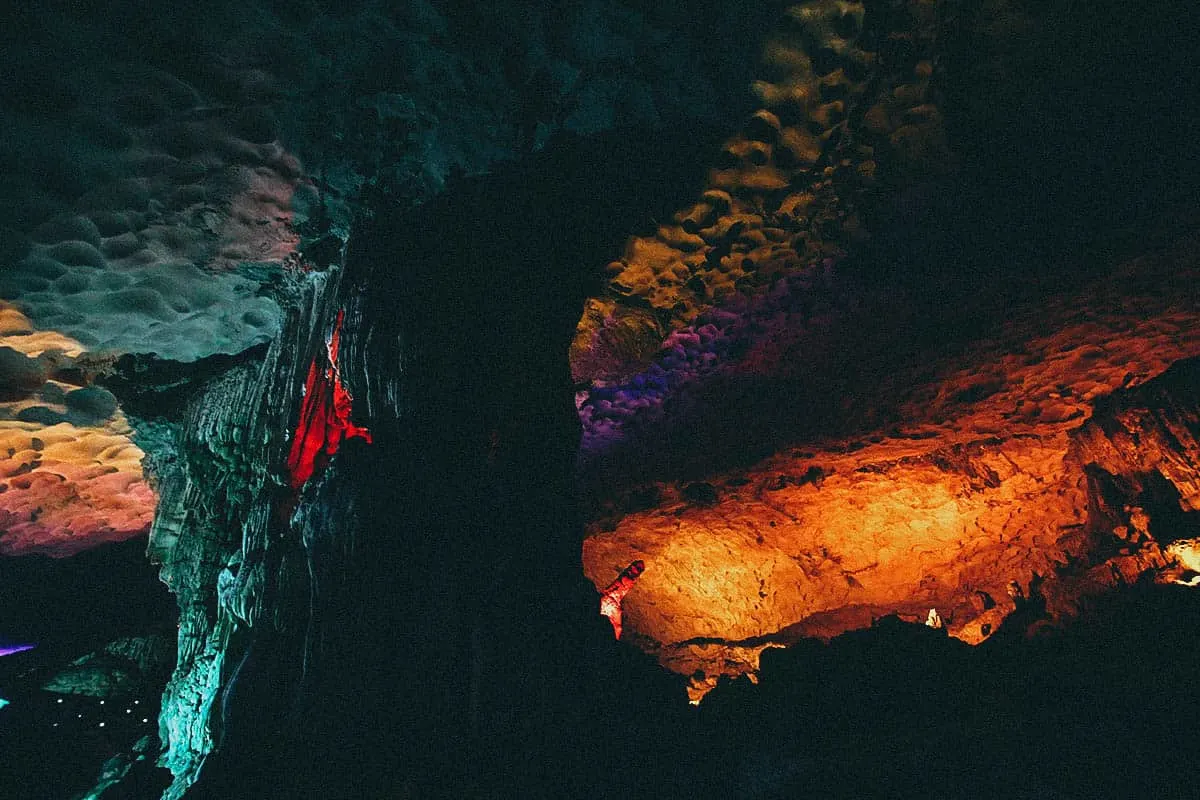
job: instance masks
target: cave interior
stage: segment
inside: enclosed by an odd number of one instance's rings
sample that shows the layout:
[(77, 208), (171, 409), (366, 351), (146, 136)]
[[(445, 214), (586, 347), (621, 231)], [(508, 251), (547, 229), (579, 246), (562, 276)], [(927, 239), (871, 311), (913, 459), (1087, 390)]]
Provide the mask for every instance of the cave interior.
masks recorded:
[(1194, 797), (1200, 686), (1200, 296), (1200, 14), (1183, 3), (1050, 0), (793, 0), (765, 3), (499, 0), (489, 6), (453, 0), (220, 0), (191, 6), (136, 0), (57, 0), (5, 10), (0, 32), (0, 694), (0, 796), (16, 798), (399, 798)]

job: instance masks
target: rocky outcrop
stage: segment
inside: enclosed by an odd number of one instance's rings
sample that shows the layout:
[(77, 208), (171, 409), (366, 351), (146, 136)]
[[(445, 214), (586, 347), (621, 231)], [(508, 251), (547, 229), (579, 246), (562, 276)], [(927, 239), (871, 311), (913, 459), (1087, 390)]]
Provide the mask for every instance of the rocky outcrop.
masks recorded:
[(173, 657), (174, 643), (161, 634), (115, 640), (105, 645), (102, 649), (78, 658), (47, 681), (42, 688), (46, 691), (64, 694), (80, 695), (108, 699), (115, 695), (140, 696), (159, 689), (170, 670)]
[(93, 382), (96, 373), (105, 363), (88, 363), (82, 344), (53, 331), (36, 331), (22, 312), (0, 301), (0, 457), (0, 555), (15, 556), (37, 553), (62, 557), (105, 543), (125, 540), (147, 531), (157, 497), (142, 476), (143, 451), (133, 442), (134, 431), (112, 394)]
[[(1075, 458), (1090, 467), (1104, 472), (1110, 480), (1117, 480), (1123, 497), (1133, 500), (1143, 496), (1148, 503), (1158, 501), (1168, 508), (1173, 504), (1182, 515), (1200, 510), (1200, 477), (1195, 470), (1200, 460), (1200, 444), (1197, 440), (1200, 421), (1200, 362), (1192, 359), (1179, 362), (1152, 381), (1115, 392), (1097, 402), (1094, 414), (1075, 436)], [(1168, 542), (1175, 531), (1160, 534), (1160, 540)]]
[[(806, 635), (830, 636), (891, 612), (922, 621), (934, 607), (952, 635), (974, 643), (987, 638), (1016, 606), (1036, 591), (1048, 596), (1052, 616), (1072, 614), (1071, 597), (1087, 594), (1076, 575), (1086, 571), (1100, 587), (1136, 581), (1144, 572), (1175, 578), (1171, 567), (1187, 557), (1188, 519), (1195, 475), (1191, 366), (1162, 373), (1175, 361), (1196, 355), (1200, 305), (1179, 277), (1198, 274), (1190, 237), (1161, 254), (1125, 264), (1081, 295), (1013, 314), (995, 339), (975, 344), (966, 355), (894, 368), (887, 383), (856, 399), (866, 409), (896, 408), (902, 423), (890, 429), (866, 429), (853, 440), (803, 442), (743, 472), (708, 475), (712, 491), (706, 501), (660, 483), (652, 506), (596, 527), (585, 545), (585, 567), (597, 587), (608, 585), (622, 565), (643, 558), (647, 572), (624, 598), (627, 632), (679, 673), (711, 676), (751, 670), (761, 649)], [(1137, 498), (1147, 496), (1171, 533), (1160, 544), (1146, 534), (1150, 513), (1139, 510)]]
[[(273, 590), (278, 553), (270, 546), (286, 528), (288, 512), (294, 503), (284, 465), (288, 445), (285, 432), (293, 429), (292, 412), (308, 362), (299, 354), (319, 352), (330, 301), (336, 291), (336, 276), (311, 272), (296, 279), (283, 334), (274, 341), (261, 360), (236, 367), (210, 381), (189, 404), (182, 425), (177, 462), (158, 479), (162, 498), (151, 533), (149, 552), (152, 560), (162, 564), (162, 577), (178, 598), (180, 611), (177, 666), (164, 694), (159, 728), (165, 751), (161, 762), (176, 776), (169, 796), (178, 797), (193, 783), (220, 730), (213, 706), (235, 660), (243, 654), (246, 631), (261, 620), (268, 591)], [(270, 614), (261, 624), (272, 627), (276, 622)]]
[(1197, 434), (1200, 429), (1200, 366), (1195, 358), (1179, 362), (1150, 382), (1117, 391), (1097, 402), (1094, 414), (1073, 437), (1072, 458), (1085, 465), (1089, 481), (1089, 513), (1096, 527), (1115, 537), (1111, 544), (1117, 554), (1085, 575), (1091, 583), (1131, 583), (1146, 569), (1168, 567), (1162, 577), (1193, 585), (1200, 566), (1197, 548), (1200, 542), (1196, 502), (1200, 461)]
[[(194, 791), (221, 796), (255, 765), (267, 783), (277, 767), (302, 794), (323, 777), (301, 769), (331, 740), (410, 736), (413, 725), (426, 733), (406, 759), (379, 761), (377, 781), (432, 781), (431, 766), (461, 773), (465, 750), (486, 752), (493, 737), (516, 738), (519, 725), (567, 711), (538, 698), (538, 687), (499, 675), (499, 664), (529, 663), (520, 674), (559, 674), (571, 686), (592, 669), (586, 653), (597, 642), (615, 646), (586, 623), (548, 632), (565, 614), (603, 624), (579, 568), (576, 526), (571, 477), (578, 433), (564, 353), (588, 284), (587, 274), (569, 269), (594, 248), (616, 245), (653, 190), (675, 195), (676, 179), (646, 190), (645, 183), (669, 171), (658, 153), (632, 152), (624, 137), (600, 137), (560, 146), (530, 165), (478, 181), (463, 181), (419, 210), (385, 213), (353, 238), (345, 267), (291, 276), (285, 307), (298, 309), (263, 356), (247, 359), (195, 390), (183, 416), (176, 460), (158, 478), (162, 497), (150, 547), (181, 602), (179, 663), (165, 696), (161, 724), (176, 795), (200, 776)], [(571, 196), (596, 175), (582, 156), (600, 149), (636, 177), (554, 218), (537, 216), (532, 209)], [(382, 698), (386, 707), (410, 709), (384, 724), (369, 706), (350, 713), (340, 699), (348, 690)], [(510, 197), (504, 217), (476, 215), (482, 197)], [(316, 430), (317, 453), (284, 438)], [(328, 417), (306, 400), (329, 389)], [(681, 172), (692, 170), (688, 148), (672, 149)], [(341, 437), (342, 424), (370, 430), (370, 437)], [(343, 775), (358, 767), (340, 762), (327, 768)], [(544, 256), (533, 265), (524, 256), (536, 246)], [(465, 669), (476, 687), (463, 690)], [(461, 735), (473, 714), (472, 737)]]

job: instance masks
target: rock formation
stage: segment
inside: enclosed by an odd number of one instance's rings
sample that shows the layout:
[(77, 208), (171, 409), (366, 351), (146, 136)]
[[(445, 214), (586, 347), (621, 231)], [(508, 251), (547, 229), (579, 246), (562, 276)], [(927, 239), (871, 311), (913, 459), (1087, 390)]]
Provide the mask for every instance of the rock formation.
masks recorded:
[[(1166, 397), (1158, 385), (1186, 386), (1166, 368), (1198, 353), (1196, 296), (1185, 286), (1177, 296), (1163, 295), (1158, 286), (1196, 271), (1193, 239), (1185, 239), (1165, 253), (1122, 266), (1083, 296), (1011, 318), (995, 339), (974, 345), (968, 358), (894, 366), (889, 385), (859, 399), (868, 409), (897, 408), (901, 426), (863, 430), (852, 439), (808, 442), (746, 470), (709, 476), (716, 502), (697, 502), (669, 485), (658, 486), (655, 507), (626, 514), (610, 533), (598, 531), (585, 545), (585, 564), (597, 586), (608, 581), (608, 565), (644, 558), (648, 574), (625, 599), (625, 624), (678, 672), (720, 675), (750, 670), (762, 648), (808, 635), (830, 636), (897, 611), (915, 621), (935, 607), (953, 635), (975, 644), (992, 633), (1014, 608), (1014, 596), (1026, 597), (1033, 581), (1050, 593), (1058, 571), (1073, 574), (1083, 562), (1109, 582), (1133, 583), (1147, 570), (1172, 580), (1180, 557), (1169, 557), (1143, 530), (1139, 536), (1125, 508), (1148, 490), (1141, 485), (1162, 461), (1166, 476), (1149, 481), (1178, 493), (1177, 513), (1190, 510), (1186, 495), (1197, 465), (1183, 421), (1153, 421), (1168, 408), (1189, 407), (1191, 387)], [(1132, 391), (1147, 399), (1149, 420), (1122, 413), (1116, 435), (1110, 421)], [(1124, 547), (1112, 551), (1113, 536), (1132, 537)], [(1140, 296), (1129, 283), (1135, 279), (1150, 290)], [(1189, 538), (1178, 522), (1172, 537)], [(1114, 484), (1126, 501), (1111, 497)]]
[[(26, 79), (0, 86), (4, 181), (0, 196), (0, 637), (39, 645), (0, 658), (0, 689), (22, 734), (0, 751), (26, 763), (37, 791), (94, 797), (783, 796), (1132, 794), (1178, 790), (1176, 777), (1149, 773), (1173, 696), (1192, 698), (1185, 620), (1200, 578), (1200, 306), (1195, 174), (1182, 161), (1194, 138), (1161, 87), (1194, 83), (1185, 24), (1151, 9), (998, 0), (827, 0), (755, 5), (597, 0), (565, 5), (415, 1), (397, 6), (221, 2), (162, 11), (123, 1), (108, 11), (23, 8), (0, 33), (0, 65)], [(1129, 770), (1087, 759), (1121, 746), (1137, 756)], [(1170, 680), (1171, 689), (1121, 695), (1130, 677)], [(978, 752), (1029, 762), (1029, 771), (977, 766)], [(1062, 732), (1069, 770), (1039, 751)], [(1155, 641), (1137, 614), (1155, 614), (1173, 641)], [(1093, 640), (1121, 663), (1090, 657)]]

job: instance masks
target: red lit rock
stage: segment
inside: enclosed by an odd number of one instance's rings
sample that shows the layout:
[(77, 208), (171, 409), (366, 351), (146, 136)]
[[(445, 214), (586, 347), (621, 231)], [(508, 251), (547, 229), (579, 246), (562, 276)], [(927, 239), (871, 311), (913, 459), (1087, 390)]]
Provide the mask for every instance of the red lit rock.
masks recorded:
[(360, 437), (370, 444), (371, 436), (367, 428), (353, 424), (351, 420), (352, 397), (341, 382), (338, 361), (340, 334), (344, 313), (340, 309), (333, 329), (327, 341), (324, 354), (315, 356), (310, 365), (299, 415), (288, 459), (288, 467), (293, 488), (298, 489), (336, 454), (345, 439)]

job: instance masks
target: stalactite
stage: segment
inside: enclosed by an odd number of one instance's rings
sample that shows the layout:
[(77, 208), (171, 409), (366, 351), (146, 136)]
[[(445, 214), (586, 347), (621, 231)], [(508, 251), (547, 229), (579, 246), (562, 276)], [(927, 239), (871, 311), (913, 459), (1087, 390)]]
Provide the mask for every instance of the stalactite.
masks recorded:
[(613, 627), (614, 637), (619, 640), (622, 634), (622, 603), (625, 597), (633, 587), (634, 583), (644, 570), (644, 561), (636, 560), (623, 570), (615, 581), (605, 588), (601, 593), (600, 608), (601, 614), (608, 618)]

